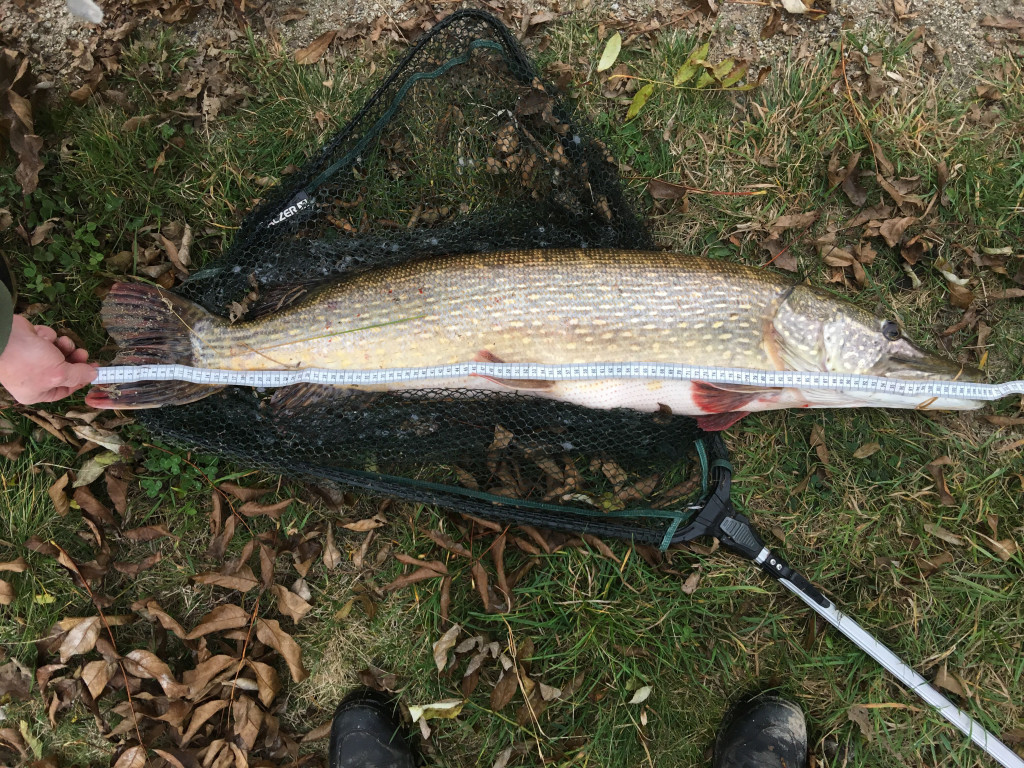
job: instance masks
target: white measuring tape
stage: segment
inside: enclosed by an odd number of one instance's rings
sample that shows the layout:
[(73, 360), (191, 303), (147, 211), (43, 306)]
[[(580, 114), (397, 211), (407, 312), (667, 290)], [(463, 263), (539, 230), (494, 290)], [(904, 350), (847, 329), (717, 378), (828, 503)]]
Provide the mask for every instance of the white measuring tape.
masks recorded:
[(1024, 394), (1024, 380), (993, 384), (957, 381), (911, 380), (862, 375), (819, 372), (779, 371), (652, 363), (527, 364), (468, 362), (431, 367), (352, 370), (314, 368), (248, 371), (199, 368), (182, 365), (111, 366), (100, 368), (94, 384), (123, 384), (147, 381), (185, 381), (201, 384), (274, 388), (303, 383), (343, 386), (369, 386), (420, 381), (455, 379), (476, 375), (505, 379), (564, 381), (619, 379), (681, 380), (771, 388), (821, 389), (922, 398), (950, 398), (984, 401), (994, 401), (1013, 394)]

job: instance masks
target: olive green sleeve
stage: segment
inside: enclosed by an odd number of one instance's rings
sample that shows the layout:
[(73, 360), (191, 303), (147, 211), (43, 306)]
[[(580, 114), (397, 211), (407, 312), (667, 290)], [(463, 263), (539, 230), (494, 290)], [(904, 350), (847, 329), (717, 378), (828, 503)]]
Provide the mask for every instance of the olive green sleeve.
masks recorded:
[(11, 331), (14, 311), (15, 289), (13, 277), (3, 257), (0, 253), (0, 353), (2, 353), (8, 341)]

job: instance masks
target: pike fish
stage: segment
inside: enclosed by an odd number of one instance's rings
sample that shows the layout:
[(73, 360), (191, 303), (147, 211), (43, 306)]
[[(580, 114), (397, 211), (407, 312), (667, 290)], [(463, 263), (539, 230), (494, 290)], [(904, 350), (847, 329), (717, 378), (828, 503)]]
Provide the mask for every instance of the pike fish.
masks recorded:
[[(172, 293), (144, 284), (123, 283), (113, 286), (102, 307), (102, 322), (120, 348), (115, 364), (135, 365), (159, 363), (239, 370), (293, 369), (297, 368), (374, 369), (433, 366), (472, 361), (555, 364), (636, 361), (775, 370), (820, 371), (915, 379), (980, 380), (981, 372), (926, 351), (906, 339), (895, 321), (877, 316), (818, 288), (792, 283), (770, 271), (722, 261), (669, 253), (597, 250), (536, 250), (438, 257), (365, 272), (320, 287), (276, 312), (233, 324)], [(514, 391), (600, 409), (620, 407), (695, 416), (705, 429), (724, 429), (749, 412), (785, 408), (872, 406), (927, 409), (975, 409), (982, 402), (950, 398), (921, 399), (893, 395), (719, 385), (696, 381), (613, 379), (597, 381), (508, 380), (476, 375), (467, 378), (390, 384), (366, 389), (465, 388), (484, 391)], [(220, 387), (182, 382), (146, 382), (94, 387), (85, 401), (96, 408), (149, 408), (193, 402), (214, 393)]]

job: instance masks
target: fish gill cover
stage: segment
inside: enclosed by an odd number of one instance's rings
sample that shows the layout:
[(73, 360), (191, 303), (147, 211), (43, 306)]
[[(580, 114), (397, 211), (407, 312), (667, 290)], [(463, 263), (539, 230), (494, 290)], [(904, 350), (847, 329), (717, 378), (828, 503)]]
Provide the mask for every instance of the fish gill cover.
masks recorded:
[[(467, 11), (452, 15), (433, 28), (395, 68), (353, 119), (300, 170), (275, 189), (246, 219), (225, 256), (178, 287), (179, 294), (222, 316), (250, 319), (275, 310), (309, 286), (367, 270), (440, 255), (557, 247), (653, 249), (652, 237), (623, 194), (615, 161), (551, 84), (544, 82), (503, 24), (483, 12)], [(650, 414), (623, 409), (601, 411), (509, 393), (443, 389), (406, 393), (358, 393), (280, 407), (271, 394), (244, 388), (232, 388), (192, 404), (139, 412), (139, 420), (165, 438), (279, 472), (310, 476), (501, 519), (580, 530), (579, 512), (591, 514), (586, 530), (660, 544), (673, 523), (654, 510), (683, 507), (699, 488), (699, 470), (690, 458), (700, 432), (692, 420), (665, 412)], [(615, 522), (619, 512), (647, 511), (629, 522)]]

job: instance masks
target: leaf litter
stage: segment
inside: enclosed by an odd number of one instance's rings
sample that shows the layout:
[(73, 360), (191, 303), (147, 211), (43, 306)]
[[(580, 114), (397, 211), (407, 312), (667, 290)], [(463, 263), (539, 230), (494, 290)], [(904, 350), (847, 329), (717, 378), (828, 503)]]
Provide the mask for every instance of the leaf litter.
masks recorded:
[[(284, 729), (276, 713), (283, 685), (278, 666), (296, 683), (308, 676), (299, 643), (271, 612), (275, 611), (295, 625), (313, 609), (311, 591), (302, 577), (284, 586), (278, 556), (291, 552), (295, 570), (305, 574), (326, 549), (318, 542), (329, 535), (324, 524), (284, 537), (278, 529), (257, 533), (249, 529), (240, 510), (282, 510), (295, 500), (258, 504), (266, 489), (231, 488), (233, 498), (248, 498), (233, 510), (222, 501), (229, 495), (217, 487), (211, 501), (211, 540), (221, 537), (237, 518), (249, 535), (237, 556), (225, 559), (216, 570), (198, 570), (191, 580), (221, 602), (199, 618), (187, 619), (165, 610), (158, 599), (144, 598), (131, 603), (129, 613), (113, 615), (106, 610), (115, 601), (104, 593), (122, 578), (158, 564), (165, 553), (159, 548), (176, 547), (179, 540), (161, 521), (127, 529), (123, 524), (132, 513), (131, 497), (137, 492), (129, 474), (111, 465), (105, 478), (97, 475), (67, 498), (73, 474), (62, 475), (49, 494), (58, 509), (73, 503), (81, 512), (95, 559), (82, 563), (51, 542), (25, 542), (38, 556), (55, 558), (94, 604), (94, 614), (61, 619), (39, 643), (38, 686), (50, 721), (80, 700), (94, 712), (99, 729), (119, 750), (114, 765), (141, 765), (159, 755), (172, 756), (171, 764), (201, 764), (230, 758), (233, 765), (296, 760), (303, 736)], [(120, 627), (130, 625), (150, 628), (131, 636), (142, 645), (121, 647)], [(0, 571), (22, 573), (33, 567), (24, 557), (0, 564)], [(158, 548), (135, 562), (124, 562), (125, 548)], [(332, 540), (331, 564), (337, 569), (342, 555)], [(158, 651), (168, 646), (170, 636), (177, 650), (170, 654)], [(258, 559), (259, 578), (252, 565)], [(109, 499), (110, 507), (97, 494)]]

